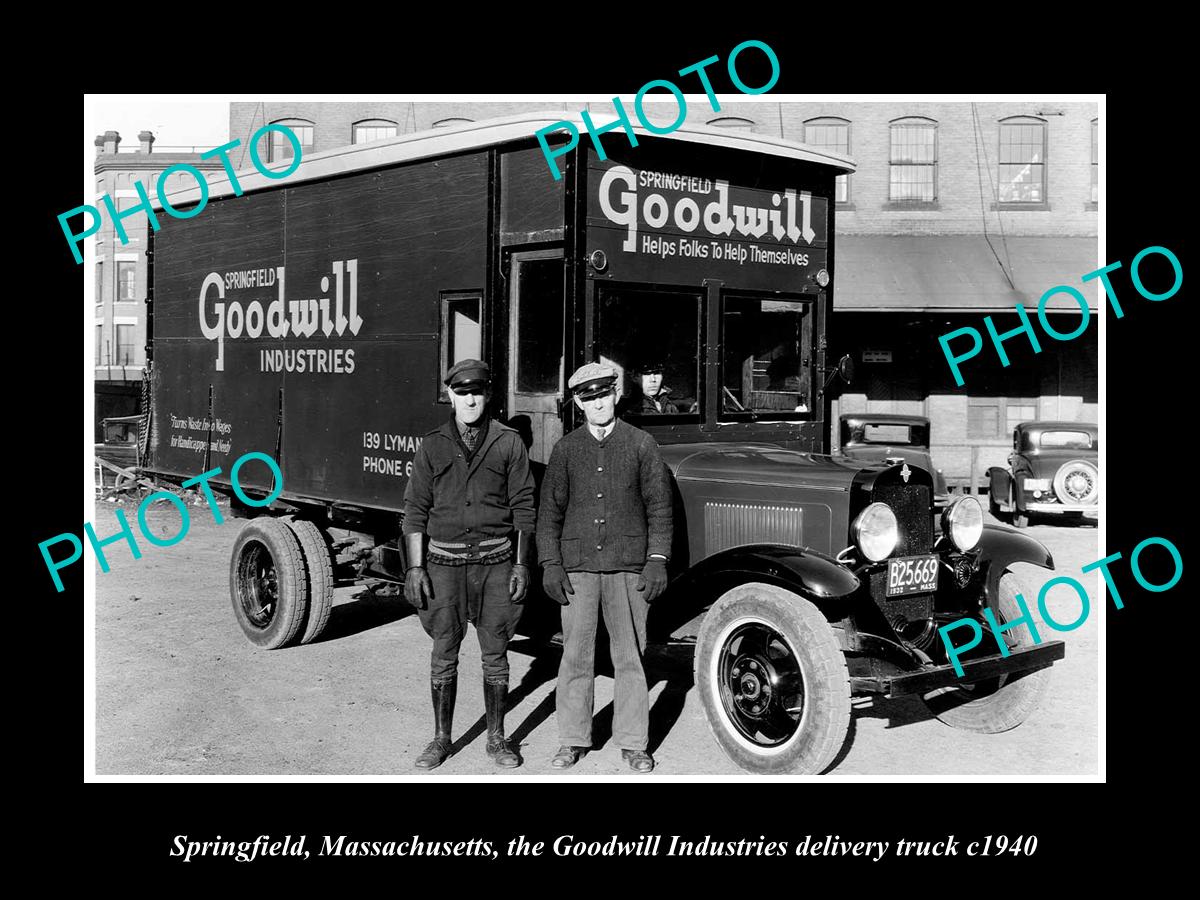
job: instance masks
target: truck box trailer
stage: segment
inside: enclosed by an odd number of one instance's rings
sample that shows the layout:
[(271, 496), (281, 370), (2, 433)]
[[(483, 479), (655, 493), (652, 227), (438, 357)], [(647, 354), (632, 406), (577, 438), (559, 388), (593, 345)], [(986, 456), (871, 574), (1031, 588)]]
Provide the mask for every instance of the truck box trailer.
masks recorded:
[[(938, 626), (957, 619), (1014, 618), (1012, 561), (1052, 562), (1036, 541), (983, 524), (975, 498), (964, 498), (935, 518), (931, 475), (920, 468), (826, 457), (830, 383), (851, 373), (850, 360), (827, 365), (826, 348), (834, 285), (834, 185), (854, 164), (837, 154), (758, 134), (688, 126), (662, 137), (639, 131), (636, 148), (616, 132), (558, 157), (564, 176), (556, 181), (533, 134), (572, 117), (533, 114), (468, 124), (307, 156), (285, 180), (239, 172), (240, 196), (227, 181), (213, 183), (204, 209), (151, 235), (149, 374), (152, 398), (143, 433), (149, 472), (179, 482), (220, 467), (212, 482), (249, 521), (234, 543), (229, 577), (234, 613), (250, 641), (271, 649), (315, 640), (329, 618), (334, 586), (358, 580), (403, 581), (405, 566), (399, 533), (405, 486), (421, 439), (450, 415), (441, 378), (459, 358), (482, 357), (493, 368), (493, 414), (522, 432), (537, 472), (560, 437), (582, 420), (565, 392), (565, 376), (588, 360), (609, 362), (621, 373), (623, 415), (658, 439), (677, 494), (671, 587), (652, 609), (650, 635), (696, 644), (696, 682), (711, 727), (721, 747), (749, 771), (820, 771), (834, 759), (848, 729), (851, 693), (922, 693), (945, 720), (981, 731), (1013, 726), (1033, 707), (1061, 643), (984, 645), (959, 657), (936, 639)], [(276, 460), (282, 484), (266, 465), (245, 464), (237, 480), (249, 497), (279, 496), (260, 508), (233, 495), (228, 465), (250, 451)], [(553, 630), (558, 607), (536, 596), (527, 601), (526, 631)], [(645, 403), (640, 374), (661, 370), (674, 412)], [(202, 199), (195, 189), (168, 198), (177, 210)]]

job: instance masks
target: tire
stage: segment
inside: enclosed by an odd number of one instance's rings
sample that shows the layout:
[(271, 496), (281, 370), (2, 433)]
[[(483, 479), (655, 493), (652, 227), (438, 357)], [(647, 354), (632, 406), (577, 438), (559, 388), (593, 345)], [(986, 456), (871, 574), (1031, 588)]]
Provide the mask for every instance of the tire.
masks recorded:
[(791, 592), (762, 583), (740, 585), (722, 596), (707, 613), (696, 641), (695, 680), (708, 725), (721, 748), (741, 769), (758, 774), (818, 774), (830, 765), (841, 750), (849, 728), (851, 714), (849, 674), (836, 633), (816, 606)]
[(307, 605), (306, 576), (301, 548), (294, 531), (278, 519), (258, 518), (247, 523), (237, 537), (232, 552), (230, 570), (230, 591), (235, 617), (249, 640), (258, 647), (269, 650), (284, 647), (295, 639), (303, 624)]
[(310, 521), (286, 516), (283, 520), (295, 534), (302, 552), (306, 576), (306, 590), (307, 610), (299, 643), (308, 644), (320, 636), (329, 620), (333, 606), (334, 581), (331, 550), (324, 531)]
[[(959, 729), (981, 733), (999, 733), (1017, 727), (1039, 706), (1049, 683), (1050, 667), (1011, 676), (1005, 676), (967, 685), (944, 687), (929, 693), (923, 698), (927, 706), (942, 722)], [(1014, 596), (1020, 591), (1020, 583), (1011, 571), (1006, 570), (999, 582), (997, 603), (988, 602), (999, 623), (1017, 620), (1022, 614)], [(1023, 625), (1000, 635), (1010, 650), (1033, 646), (1033, 641), (1027, 626)], [(994, 641), (984, 625), (984, 642)]]

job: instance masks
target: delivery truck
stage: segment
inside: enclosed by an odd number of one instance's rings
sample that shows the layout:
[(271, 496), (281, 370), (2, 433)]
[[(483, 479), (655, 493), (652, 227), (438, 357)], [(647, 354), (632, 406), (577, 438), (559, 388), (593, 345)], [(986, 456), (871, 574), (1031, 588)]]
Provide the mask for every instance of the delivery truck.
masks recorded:
[[(984, 522), (973, 496), (935, 510), (932, 473), (899, 460), (867, 461), (827, 456), (831, 391), (852, 374), (852, 360), (826, 358), (835, 286), (835, 182), (854, 162), (835, 153), (759, 134), (686, 125), (663, 137), (638, 129), (637, 147), (616, 131), (557, 156), (563, 177), (554, 179), (535, 133), (564, 120), (583, 135), (587, 126), (570, 115), (527, 114), (429, 131), (307, 156), (283, 179), (252, 171), (212, 183), (206, 204), (195, 189), (170, 195), (173, 208), (200, 210), (150, 235), (150, 402), (141, 434), (149, 472), (177, 483), (221, 467), (210, 482), (246, 520), (233, 544), (229, 569), (233, 612), (249, 640), (270, 650), (318, 639), (329, 618), (335, 587), (360, 582), (403, 582), (405, 562), (399, 536), (405, 488), (420, 441), (451, 414), (441, 380), (455, 360), (482, 357), (493, 371), (493, 414), (521, 431), (537, 472), (560, 437), (582, 421), (563, 384), (584, 361), (606, 361), (620, 372), (623, 416), (656, 437), (671, 475), (676, 505), (670, 588), (652, 607), (650, 637), (694, 647), (695, 686), (718, 745), (752, 772), (820, 772), (836, 758), (849, 728), (852, 695), (919, 695), (947, 723), (981, 732), (1011, 729), (1035, 709), (1063, 645), (1031, 637), (1020, 619), (1016, 561), (1052, 568), (1051, 555), (1036, 540)], [(534, 595), (521, 625), (531, 633), (554, 633), (558, 606)], [(247, 463), (238, 474), (244, 500), (231, 489), (229, 465), (250, 451), (274, 458), (282, 483), (265, 464)], [(965, 618), (985, 638), (959, 648), (938, 629)]]

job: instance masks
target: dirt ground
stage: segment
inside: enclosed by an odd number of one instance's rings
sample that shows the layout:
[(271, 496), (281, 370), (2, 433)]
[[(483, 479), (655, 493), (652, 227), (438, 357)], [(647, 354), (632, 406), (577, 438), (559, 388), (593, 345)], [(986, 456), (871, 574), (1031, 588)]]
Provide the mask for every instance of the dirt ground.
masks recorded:
[[(518, 638), (509, 649), (512, 670), (508, 734), (518, 742), (526, 763), (519, 770), (498, 771), (484, 753), (483, 705), (478, 649), (472, 632), (464, 642), (455, 726), (456, 755), (432, 774), (415, 773), (411, 763), (432, 736), (428, 680), (429, 642), (412, 610), (401, 598), (374, 597), (359, 587), (337, 589), (332, 619), (319, 642), (267, 653), (245, 640), (232, 614), (228, 589), (229, 553), (242, 519), (216, 525), (204, 507), (195, 509), (189, 534), (172, 548), (143, 547), (143, 559), (133, 560), (124, 545), (110, 545), (110, 573), (96, 573), (96, 772), (102, 775), (329, 775), (550, 777), (565, 779), (629, 774), (611, 740), (611, 678), (596, 679), (595, 749), (569, 772), (559, 773), (548, 764), (558, 744), (554, 720), (554, 684), (559, 652)], [(986, 735), (953, 730), (932, 717), (919, 699), (855, 699), (850, 733), (832, 775), (912, 775), (1093, 776), (1098, 769), (1098, 621), (1108, 599), (1097, 595), (1098, 576), (1079, 577), (1079, 567), (1102, 556), (1095, 527), (1036, 524), (1026, 532), (1046, 544), (1055, 558), (1057, 573), (1022, 564), (1016, 567), (1030, 601), (1053, 574), (1073, 574), (1089, 588), (1092, 612), (1084, 626), (1065, 634), (1043, 629), (1043, 636), (1066, 640), (1066, 659), (1055, 665), (1045, 703), (1023, 725), (1004, 734)], [(723, 753), (706, 726), (692, 679), (691, 650), (681, 647), (655, 652), (647, 660), (651, 684), (651, 749), (659, 765), (654, 776), (743, 775)], [(1074, 621), (1079, 601), (1067, 587), (1052, 592), (1049, 607), (1059, 621)], [(158, 503), (149, 514), (150, 527), (160, 534), (174, 534), (178, 514)], [(114, 505), (102, 501), (93, 520), (102, 537)]]

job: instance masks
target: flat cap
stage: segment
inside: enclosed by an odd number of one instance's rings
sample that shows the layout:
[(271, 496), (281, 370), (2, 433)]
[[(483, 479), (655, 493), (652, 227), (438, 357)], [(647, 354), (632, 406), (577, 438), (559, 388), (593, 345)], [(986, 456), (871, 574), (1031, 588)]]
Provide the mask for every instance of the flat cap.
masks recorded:
[(574, 372), (568, 380), (567, 387), (582, 399), (598, 396), (612, 389), (616, 383), (617, 375), (616, 370), (608, 365), (593, 362), (583, 365)]
[(454, 389), (475, 386), (485, 386), (490, 383), (490, 370), (487, 364), (477, 359), (464, 359), (454, 364), (447, 373), (444, 383)]

